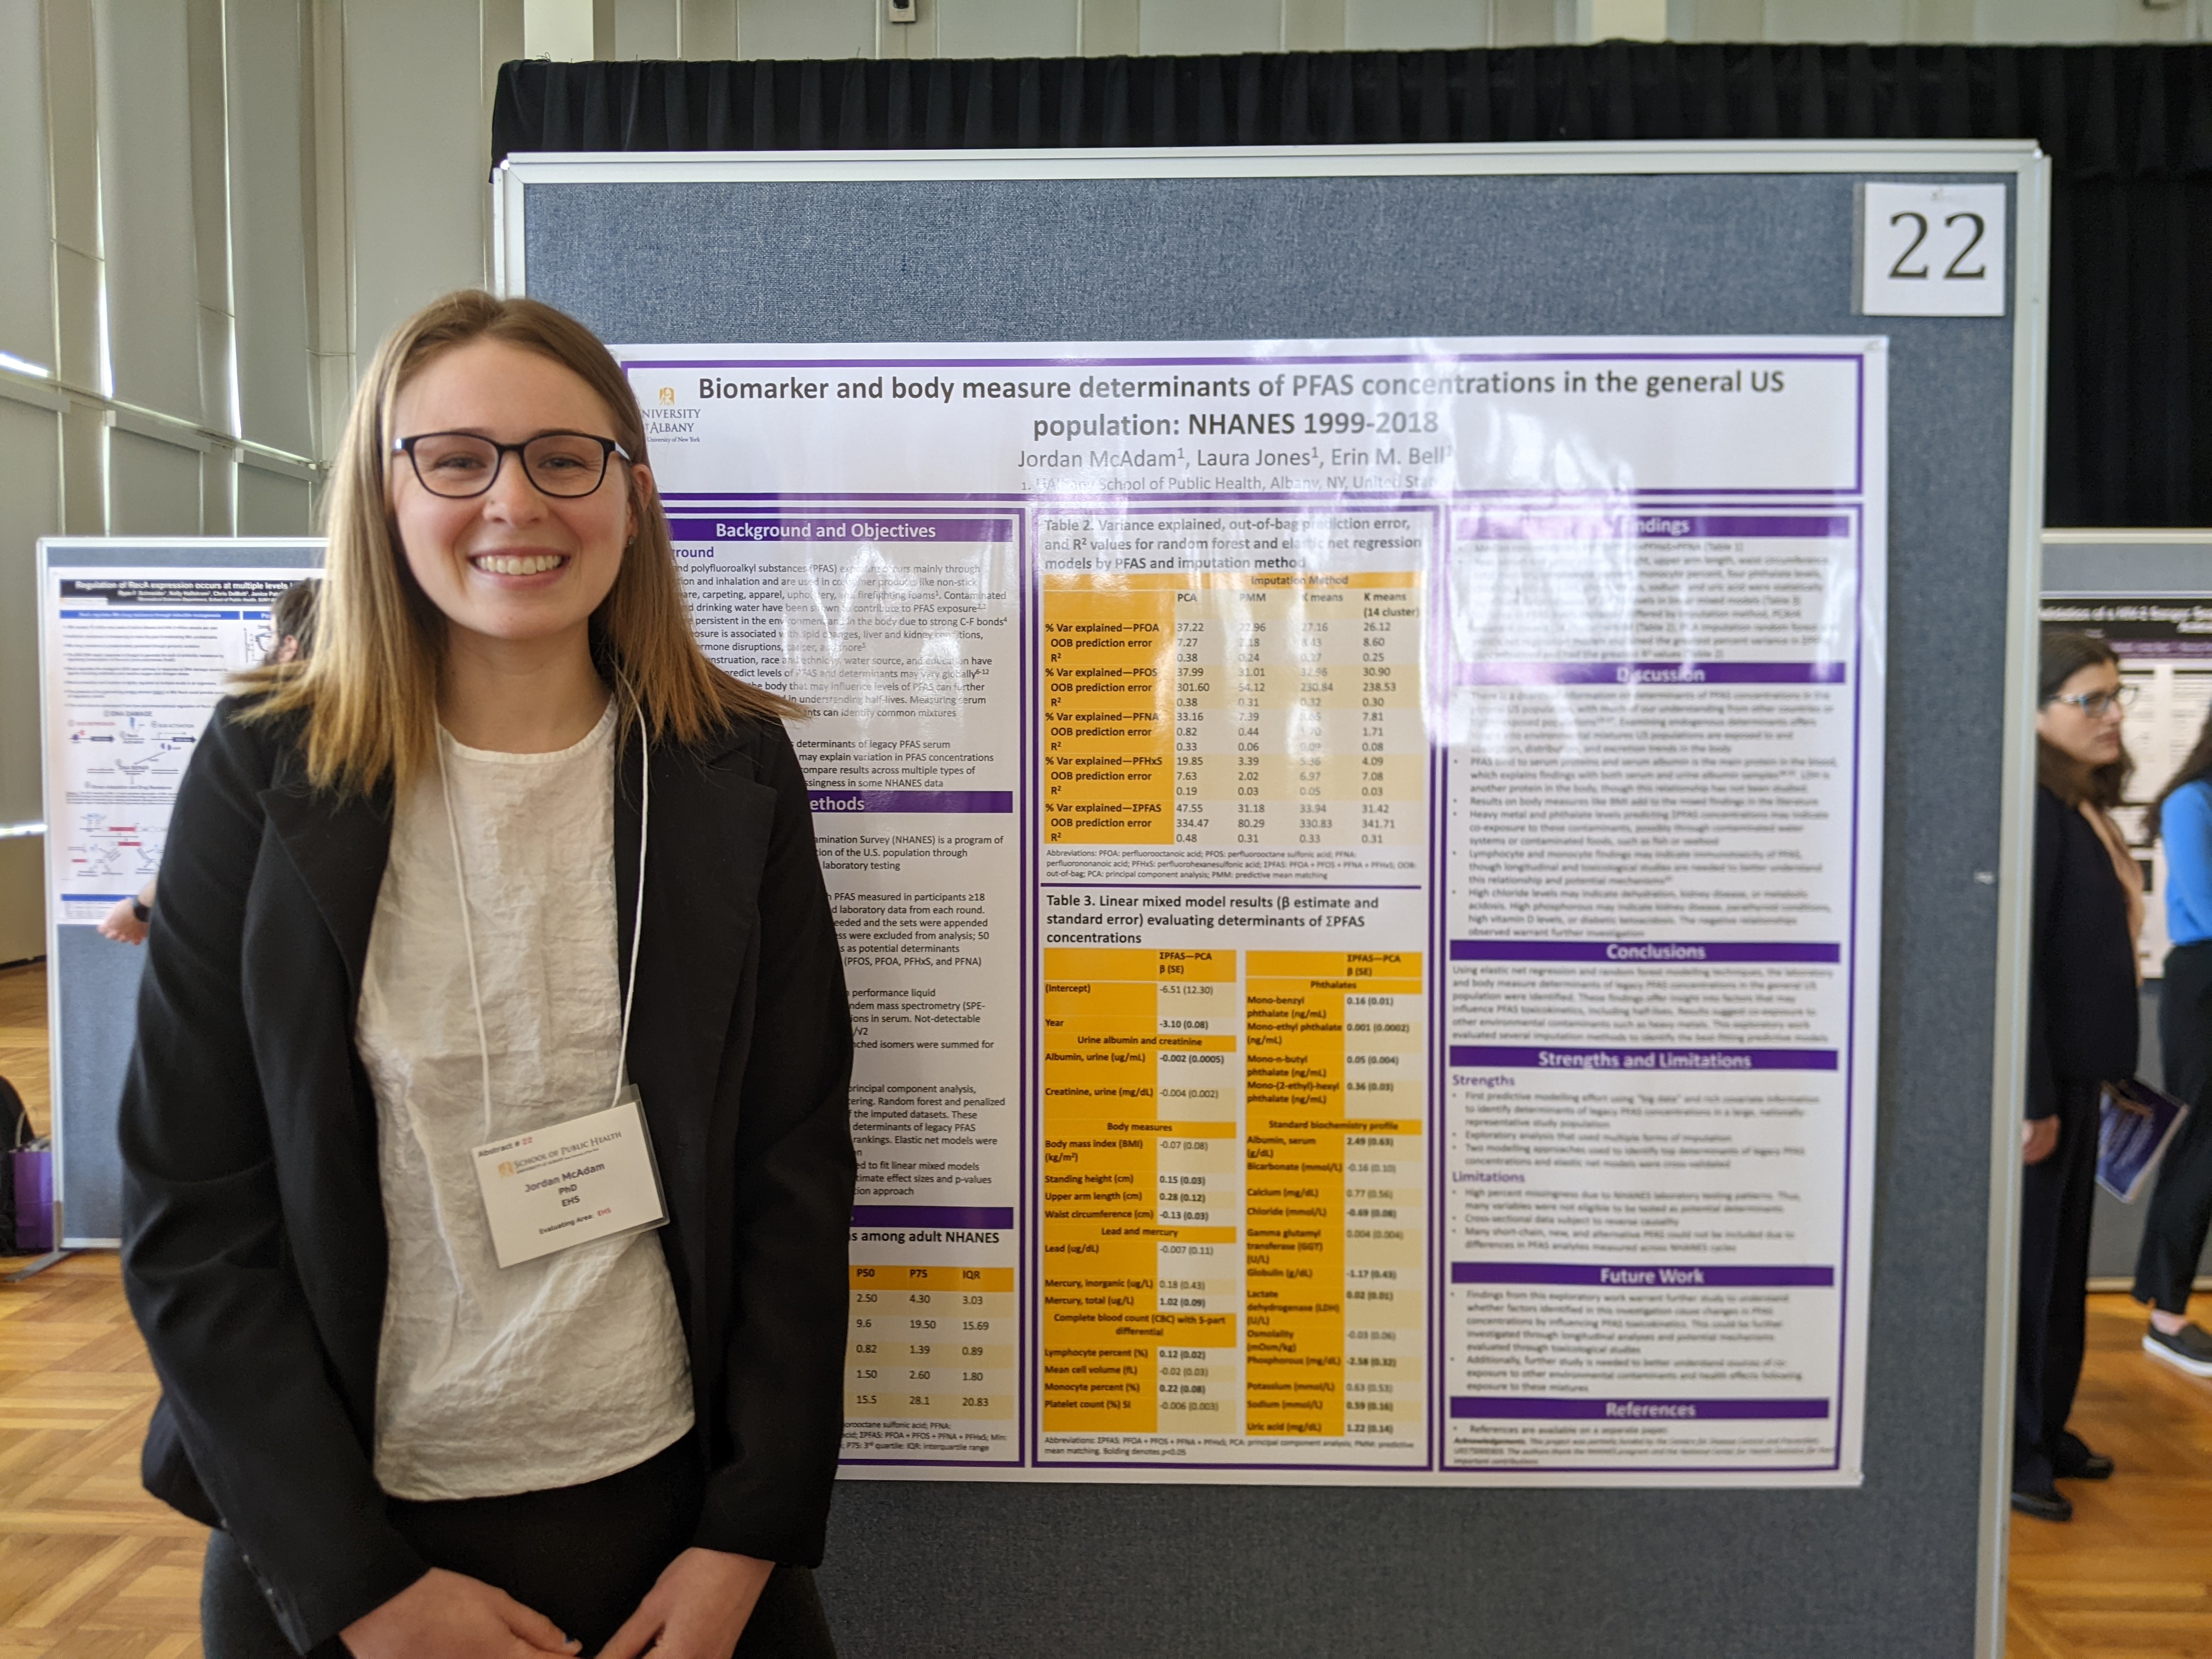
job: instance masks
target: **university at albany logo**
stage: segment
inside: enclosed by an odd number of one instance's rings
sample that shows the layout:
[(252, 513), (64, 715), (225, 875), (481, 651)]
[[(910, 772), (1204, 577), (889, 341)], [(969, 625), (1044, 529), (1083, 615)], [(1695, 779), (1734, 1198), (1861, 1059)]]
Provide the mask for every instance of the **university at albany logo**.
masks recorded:
[(497, 1166), (497, 1174), (502, 1177), (512, 1177), (515, 1172), (515, 1164), (510, 1161), (502, 1161)]
[(672, 383), (663, 384), (653, 390), (652, 402), (641, 402), (641, 409), (648, 438), (657, 445), (665, 443), (696, 444), (701, 441), (697, 428), (698, 406), (680, 406), (678, 388)]

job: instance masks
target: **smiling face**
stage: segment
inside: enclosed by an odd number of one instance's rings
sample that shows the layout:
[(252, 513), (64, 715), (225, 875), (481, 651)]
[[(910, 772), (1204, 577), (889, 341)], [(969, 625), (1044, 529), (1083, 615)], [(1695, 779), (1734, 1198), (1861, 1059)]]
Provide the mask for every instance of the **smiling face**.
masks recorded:
[[(528, 479), (518, 455), (507, 454), (488, 492), (462, 500), (441, 496), (425, 488), (405, 455), (387, 458), (388, 498), (409, 569), (456, 633), (515, 644), (546, 642), (579, 635), (614, 583), (635, 524), (632, 485), (646, 471), (612, 456), (599, 487), (589, 495), (565, 498), (545, 495)], [(584, 380), (550, 357), (495, 339), (480, 338), (439, 354), (406, 381), (395, 400), (392, 438), (460, 431), (514, 445), (549, 431), (617, 436), (607, 409)]]
[[(2093, 769), (2117, 761), (2121, 755), (2124, 709), (2112, 699), (2123, 684), (2118, 666), (2111, 663), (2097, 663), (2075, 672), (2060, 687), (2057, 698), (2042, 705), (2036, 718), (2039, 736), (2084, 768)], [(2062, 700), (2100, 696), (2107, 700), (2094, 716), (2084, 711), (2078, 702)]]

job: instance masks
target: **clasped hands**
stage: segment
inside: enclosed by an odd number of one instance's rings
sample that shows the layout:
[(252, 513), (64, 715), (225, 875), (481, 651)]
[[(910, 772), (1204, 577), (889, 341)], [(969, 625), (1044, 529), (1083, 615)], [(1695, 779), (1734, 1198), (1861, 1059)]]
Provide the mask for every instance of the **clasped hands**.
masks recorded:
[[(581, 1646), (540, 1613), (482, 1580), (434, 1568), (413, 1584), (342, 1631), (342, 1640), (355, 1659), (537, 1659), (543, 1655), (577, 1656)], [(773, 1569), (773, 1562), (693, 1547), (672, 1560), (635, 1612), (597, 1656), (597, 1659), (634, 1659), (650, 1652), (657, 1659), (729, 1659)]]

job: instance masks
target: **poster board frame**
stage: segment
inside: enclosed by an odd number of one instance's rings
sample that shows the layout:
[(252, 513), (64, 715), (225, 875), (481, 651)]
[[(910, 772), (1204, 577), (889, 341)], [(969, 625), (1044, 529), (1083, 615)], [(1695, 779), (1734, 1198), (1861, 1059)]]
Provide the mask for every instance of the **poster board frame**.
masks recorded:
[(1235, 179), (1733, 174), (1965, 175), (2010, 179), (2014, 188), (2008, 489), (2007, 494), (2000, 832), (1995, 868), (1972, 872), (1974, 880), (1996, 889), (1985, 1250), (1975, 1650), (2002, 1652), (2008, 1503), (2019, 1176), (2016, 1128), (2024, 1063), (2033, 758), (2030, 697), (2039, 605), (2050, 204), (2050, 164), (2029, 141), (1654, 143), (791, 154), (729, 153), (513, 155), (492, 181), (494, 282), (502, 293), (522, 294), (530, 284), (526, 197), (532, 186), (672, 182), (812, 184), (894, 181)]
[[(51, 1121), (55, 1155), (56, 1243), (64, 1250), (117, 1248), (122, 1241), (112, 1233), (71, 1229), (68, 1197), (72, 1189), (72, 1141), (82, 1143), (112, 1121), (112, 1104), (98, 1110), (90, 1101), (70, 1098), (88, 1027), (105, 1043), (125, 1042), (135, 1019), (135, 1006), (81, 1012), (74, 1007), (60, 930), (84, 923), (65, 923), (56, 899), (67, 842), (56, 830), (62, 819), (60, 772), (52, 741), (50, 674), (56, 646), (50, 635), (49, 581), (56, 554), (93, 553), (105, 556), (98, 565), (125, 563), (122, 556), (143, 553), (133, 564), (193, 568), (211, 562), (250, 569), (265, 568), (247, 556), (258, 552), (289, 553), (292, 558), (266, 560), (264, 567), (320, 571), (323, 539), (318, 537), (58, 536), (40, 537), (36, 548), (35, 569), (38, 619), (41, 787), (46, 826), (43, 864), (48, 1028), (54, 1052), (51, 1073)], [(83, 1152), (78, 1177), (114, 1182), (119, 1206), (119, 1165), (111, 1152), (105, 1167), (91, 1173), (94, 1153)], [(312, 561), (298, 556), (312, 549)]]

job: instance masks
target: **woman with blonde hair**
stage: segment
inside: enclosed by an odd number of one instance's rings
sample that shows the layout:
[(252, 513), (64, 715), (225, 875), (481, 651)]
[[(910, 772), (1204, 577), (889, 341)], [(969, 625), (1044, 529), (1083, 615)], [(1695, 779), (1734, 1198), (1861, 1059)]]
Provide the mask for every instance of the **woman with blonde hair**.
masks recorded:
[(853, 1160), (845, 1109), (852, 1047), (841, 964), (784, 703), (715, 670), (692, 638), (635, 399), (617, 366), (586, 329), (542, 304), (464, 291), (426, 307), (386, 340), (358, 392), (337, 463), (316, 651), (253, 673), (216, 711), (179, 792), (119, 1126), (126, 1173), (125, 1284), (164, 1389), (143, 1454), (149, 1489), (212, 1528), (202, 1603), (209, 1659), (307, 1651), (387, 1659), (590, 1651), (703, 1658), (832, 1651), (807, 1569), (819, 1560), (839, 1441)]

